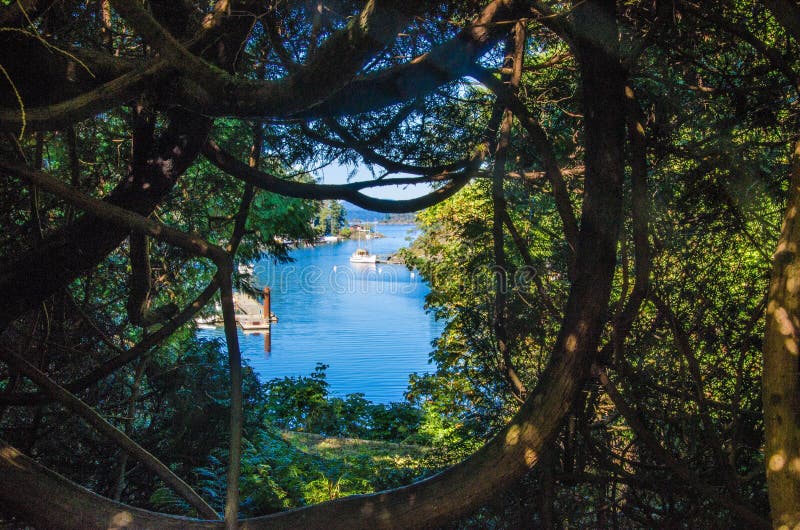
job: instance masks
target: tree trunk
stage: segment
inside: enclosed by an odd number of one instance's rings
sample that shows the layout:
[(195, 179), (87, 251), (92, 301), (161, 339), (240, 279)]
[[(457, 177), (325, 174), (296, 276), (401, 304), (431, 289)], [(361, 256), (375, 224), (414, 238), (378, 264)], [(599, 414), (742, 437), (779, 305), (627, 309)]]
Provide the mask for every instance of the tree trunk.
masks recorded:
[(800, 141), (798, 141), (793, 154), (788, 203), (781, 234), (774, 256), (767, 310), (762, 391), (766, 445), (765, 459), (768, 490), (774, 528), (794, 529), (800, 526), (800, 247)]

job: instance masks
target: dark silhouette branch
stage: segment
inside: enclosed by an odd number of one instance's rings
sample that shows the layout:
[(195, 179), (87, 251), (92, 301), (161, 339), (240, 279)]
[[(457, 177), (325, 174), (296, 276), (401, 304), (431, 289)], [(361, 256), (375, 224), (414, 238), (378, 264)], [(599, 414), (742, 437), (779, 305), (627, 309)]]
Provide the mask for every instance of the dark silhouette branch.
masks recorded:
[[(30, 130), (51, 130), (62, 129), (87, 118), (131, 100), (148, 87), (157, 86), (176, 74), (176, 69), (165, 61), (156, 61), (143, 70), (135, 70), (107, 82), (92, 90), (83, 93), (71, 99), (45, 106), (25, 108), (25, 127)], [(0, 131), (18, 131), (23, 124), (22, 114), (19, 109), (0, 109)]]
[[(198, 296), (181, 311), (156, 331), (147, 335), (136, 345), (103, 363), (85, 375), (63, 386), (71, 392), (76, 393), (88, 388), (107, 377), (124, 366), (140, 358), (148, 358), (160, 343), (171, 335), (179, 328), (189, 322), (213, 297), (219, 287), (214, 279)], [(19, 406), (36, 406), (51, 400), (46, 394), (32, 393), (10, 393), (8, 394), (0, 394), (0, 404)]]
[[(494, 336), (500, 357), (500, 365), (503, 376), (508, 383), (515, 398), (523, 403), (527, 390), (514, 365), (511, 355), (507, 322), (508, 265), (506, 257), (503, 224), (504, 214), (508, 208), (504, 193), (504, 182), (509, 149), (511, 142), (511, 130), (513, 122), (513, 114), (497, 102), (497, 112), (502, 113), (498, 137), (496, 144), (492, 184), (492, 207), (493, 211), (492, 234), (495, 271), (495, 293), (492, 319)], [(511, 74), (504, 74), (504, 81), (508, 83), (512, 91), (518, 88), (521, 77), (525, 43), (525, 27), (522, 22), (518, 22), (513, 33), (507, 38), (505, 66), (511, 69)]]
[[(189, 304), (155, 331), (147, 335), (138, 343), (126, 351), (120, 351), (108, 338), (104, 339), (118, 354), (80, 378), (64, 385), (66, 389), (74, 393), (79, 392), (98, 382), (124, 366), (138, 359), (147, 359), (159, 344), (182, 326), (189, 322), (195, 315), (207, 305), (219, 288), (216, 278)], [(246, 189), (235, 218), (235, 226), (226, 249), (230, 255), (234, 256), (245, 232), (245, 224), (248, 211), (252, 202), (252, 196)], [(40, 405), (51, 400), (47, 394), (31, 393), (7, 393), (0, 394), (0, 404), (20, 406)], [(76, 310), (82, 313), (84, 319), (89, 319), (75, 303)]]
[[(145, 66), (140, 66), (76, 97), (49, 105), (26, 107), (27, 125), (31, 130), (59, 129), (129, 101), (145, 88), (162, 87), (169, 81), (171, 89), (160, 92), (162, 105), (178, 104), (209, 116), (233, 116), (243, 118), (306, 119), (357, 114), (383, 108), (428, 94), (444, 84), (469, 74), (476, 60), (487, 52), (504, 37), (513, 22), (529, 13), (523, 1), (495, 0), (487, 5), (472, 25), (464, 29), (456, 36), (410, 62), (373, 74), (355, 77), (360, 68), (391, 41), (403, 26), (407, 15), (413, 15), (418, 7), (416, 2), (373, 2), (346, 28), (335, 33), (322, 44), (308, 64), (303, 65), (283, 79), (262, 81), (237, 78), (205, 61), (193, 52), (203, 50), (210, 39), (219, 37), (218, 31), (230, 17), (217, 16), (208, 28), (184, 46), (137, 3), (118, 0), (114, 5), (119, 13), (154, 46), (162, 52), (162, 57)], [(22, 124), (19, 108), (0, 108), (0, 130), (18, 131)], [(114, 59), (111, 63), (129, 68), (127, 63)]]
[(51, 380), (48, 376), (20, 357), (4, 348), (0, 348), (0, 358), (16, 371), (26, 377), (52, 395), (54, 399), (79, 416), (98, 431), (111, 439), (125, 451), (140, 461), (180, 495), (203, 516), (211, 518), (218, 518), (217, 514), (192, 488), (176, 475), (163, 463), (121, 431), (109, 423), (98, 413), (75, 396)]
[(636, 435), (638, 439), (657, 460), (665, 465), (689, 486), (736, 514), (755, 528), (770, 528), (770, 523), (748, 508), (719, 493), (713, 486), (709, 485), (698, 479), (688, 466), (680, 461), (661, 446), (656, 437), (645, 425), (633, 407), (630, 406), (602, 368), (595, 368), (595, 374), (616, 408), (624, 418)]
[[(633, 90), (629, 85), (625, 88), (628, 143), (631, 172), (631, 213), (633, 234), (635, 271), (634, 278), (634, 286), (625, 304), (614, 319), (614, 333), (607, 347), (613, 348), (613, 358), (616, 366), (627, 374), (628, 365), (624, 353), (624, 342), (650, 289), (651, 253), (649, 241), (649, 232), (650, 204), (647, 179), (648, 165), (647, 159), (646, 120)], [(600, 358), (611, 358), (606, 349)]]
[[(406, 173), (416, 175), (433, 175), (443, 173), (449, 173), (463, 169), (469, 164), (469, 159), (461, 160), (446, 164), (425, 167), (395, 161), (388, 158), (367, 147), (366, 142), (358, 138), (333, 118), (325, 118), (324, 123), (341, 138), (340, 142), (329, 140), (319, 133), (314, 132), (314, 138), (333, 146), (346, 148), (354, 150), (361, 156), (365, 163), (379, 165), (390, 173)], [(310, 131), (307, 127), (304, 132)]]
[(126, 227), (136, 234), (151, 236), (179, 247), (197, 256), (210, 258), (218, 268), (216, 280), (221, 292), (226, 341), (228, 351), (232, 385), (231, 402), (231, 441), (229, 449), (230, 457), (228, 468), (228, 476), (229, 480), (225, 511), (226, 527), (235, 528), (238, 511), (238, 479), (240, 470), (242, 415), (242, 392), (241, 357), (236, 326), (231, 279), (233, 267), (230, 255), (221, 248), (202, 240), (199, 236), (186, 234), (105, 202), (90, 198), (55, 179), (43, 173), (16, 166), (11, 166), (0, 161), (0, 169), (31, 182), (106, 221)]
[(188, 234), (153, 221), (138, 214), (106, 202), (91, 198), (43, 172), (35, 171), (0, 160), (0, 170), (6, 173), (28, 181), (105, 221), (128, 228), (135, 233), (152, 237), (179, 247), (199, 257), (206, 257), (212, 260), (215, 264), (224, 266), (230, 259), (229, 255), (222, 249), (205, 241), (198, 235)]
[[(461, 172), (440, 176), (409, 179), (385, 179), (361, 183), (334, 185), (303, 183), (285, 180), (242, 163), (221, 149), (213, 140), (209, 140), (202, 151), (207, 159), (220, 169), (233, 176), (264, 190), (290, 197), (315, 200), (336, 199), (344, 200), (370, 210), (388, 213), (398, 213), (416, 211), (440, 202), (451, 196), (464, 186), (478, 172), (482, 158), (482, 152), (474, 154), (468, 167)], [(363, 194), (359, 190), (367, 187), (426, 182), (436, 181), (446, 177), (449, 181), (432, 192), (414, 199), (400, 200), (377, 199)]]
[(324, 99), (327, 95), (348, 83), (367, 62), (394, 40), (395, 36), (406, 24), (409, 16), (416, 14), (420, 2), (397, 3), (386, 0), (370, 0), (358, 16), (353, 17), (347, 27), (334, 33), (319, 47), (310, 63), (301, 66), (281, 80), (252, 81), (235, 77), (203, 60), (189, 51), (138, 3), (124, 0), (111, 0), (112, 4), (126, 21), (171, 63), (181, 69), (182, 76), (195, 82), (195, 88), (205, 91), (203, 112), (215, 114), (233, 114), (240, 117), (285, 116), (304, 110)]
[[(560, 429), (563, 419), (579, 399), (605, 324), (616, 258), (622, 196), (624, 116), (623, 88), (616, 71), (620, 64), (616, 54), (617, 30), (612, 8), (588, 0), (575, 7), (581, 14), (581, 27), (598, 29), (599, 43), (583, 42), (580, 56), (591, 65), (581, 70), (586, 95), (584, 106), (588, 113), (585, 190), (581, 227), (576, 250), (575, 278), (571, 286), (564, 317), (548, 366), (539, 383), (510, 423), (480, 450), (468, 459), (437, 475), (403, 488), (376, 494), (350, 497), (243, 522), (249, 528), (362, 528), (438, 526), (473, 510), (522, 477), (539, 461), (541, 452)], [(0, 452), (0, 501), (34, 524), (48, 528), (55, 519), (65, 526), (104, 527), (122, 512), (128, 525), (195, 528), (220, 528), (221, 523), (177, 519), (129, 508), (95, 496), (46, 471), (8, 446)], [(55, 495), (65, 500), (44, 510), (35, 502), (21, 502), (19, 492), (21, 488), (33, 499)], [(602, 9), (602, 16), (596, 16), (591, 8)]]
[(169, 303), (155, 309), (151, 309), (152, 299), (152, 282), (149, 252), (150, 246), (147, 238), (139, 234), (132, 234), (129, 238), (129, 248), (131, 269), (129, 294), (126, 306), (129, 319), (132, 324), (143, 327), (148, 327), (164, 321), (174, 314), (178, 309), (175, 304)]
[(552, 144), (543, 128), (514, 93), (510, 90), (488, 70), (478, 68), (474, 68), (471, 74), (494, 93), (498, 99), (512, 111), (528, 134), (530, 139), (541, 158), (545, 173), (551, 185), (558, 212), (562, 221), (567, 242), (574, 252), (578, 229), (578, 225), (563, 177)]
[(529, 14), (526, 2), (511, 0), (494, 0), (485, 7), (472, 24), (464, 29), (455, 37), (433, 48), (429, 52), (402, 65), (355, 79), (340, 90), (313, 107), (287, 117), (306, 119), (352, 115), (382, 108), (428, 94), (444, 84), (470, 74), (475, 62), (502, 40), (517, 20)]
[[(5, 301), (0, 307), (0, 329), (52, 294), (61, 290), (75, 278), (92, 268), (124, 241), (131, 231), (120, 226), (102, 221), (92, 215), (82, 215), (72, 224), (56, 230), (37, 246), (13, 258), (0, 269), (0, 297)], [(170, 125), (153, 144), (152, 152), (144, 157), (147, 163), (139, 167), (143, 174), (134, 175), (132, 165), (126, 177), (113, 191), (105, 202), (144, 216), (148, 216), (173, 187), (184, 170), (193, 162), (205, 140), (210, 123), (207, 119), (175, 109), (170, 113)]]

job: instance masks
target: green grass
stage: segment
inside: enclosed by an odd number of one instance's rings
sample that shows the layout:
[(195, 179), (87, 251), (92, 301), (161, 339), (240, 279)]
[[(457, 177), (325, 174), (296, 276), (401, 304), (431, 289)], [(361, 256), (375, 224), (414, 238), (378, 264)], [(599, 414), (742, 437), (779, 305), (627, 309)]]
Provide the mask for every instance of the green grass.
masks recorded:
[(418, 445), (350, 438), (336, 437), (326, 437), (321, 435), (291, 431), (282, 431), (282, 438), (299, 450), (311, 455), (328, 460), (333, 459), (338, 460), (369, 456), (376, 466), (403, 467), (409, 466), (413, 467), (429, 453), (429, 448)]

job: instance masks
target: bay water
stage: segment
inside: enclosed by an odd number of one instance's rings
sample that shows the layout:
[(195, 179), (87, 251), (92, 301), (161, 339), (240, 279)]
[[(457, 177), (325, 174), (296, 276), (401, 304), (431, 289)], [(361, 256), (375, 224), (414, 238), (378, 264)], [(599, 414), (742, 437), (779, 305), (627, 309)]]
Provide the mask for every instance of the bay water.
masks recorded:
[[(359, 392), (375, 403), (403, 401), (410, 374), (433, 371), (428, 361), (432, 341), (440, 335), (442, 328), (424, 309), (424, 299), (429, 290), (418, 274), (401, 265), (379, 264), (353, 264), (349, 262), (350, 255), (359, 247), (384, 258), (410, 243), (414, 236), (414, 225), (379, 224), (373, 229), (386, 237), (345, 241), (293, 249), (290, 254), (294, 261), (289, 263), (275, 263), (267, 257), (254, 265), (255, 284), (259, 287), (268, 286), (271, 290), (271, 308), (280, 321), (272, 325), (270, 334), (238, 332), (242, 354), (263, 382), (277, 377), (310, 375), (318, 362), (326, 364), (330, 395), (340, 397)], [(200, 337), (224, 339), (222, 328), (198, 330)]]

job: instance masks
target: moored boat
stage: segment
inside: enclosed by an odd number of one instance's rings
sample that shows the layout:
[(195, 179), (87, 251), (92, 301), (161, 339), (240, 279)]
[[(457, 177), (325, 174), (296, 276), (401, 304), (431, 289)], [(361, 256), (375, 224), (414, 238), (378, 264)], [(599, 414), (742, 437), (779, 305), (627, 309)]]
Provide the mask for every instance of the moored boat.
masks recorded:
[(352, 263), (368, 263), (375, 264), (377, 261), (377, 255), (369, 253), (368, 249), (358, 248), (350, 257), (349, 261)]

